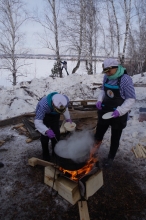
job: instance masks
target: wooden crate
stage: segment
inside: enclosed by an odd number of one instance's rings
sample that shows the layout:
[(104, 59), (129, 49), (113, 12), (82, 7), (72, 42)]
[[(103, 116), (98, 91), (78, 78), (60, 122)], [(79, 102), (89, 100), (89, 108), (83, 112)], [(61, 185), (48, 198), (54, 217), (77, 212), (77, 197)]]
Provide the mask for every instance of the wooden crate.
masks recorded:
[[(55, 168), (54, 167), (50, 168), (50, 166), (46, 166), (45, 169), (44, 182), (55, 190), (59, 192), (57, 193), (73, 205), (78, 201), (81, 199), (79, 188), (77, 183), (71, 180), (61, 176), (60, 178), (57, 172), (55, 175), (55, 179), (54, 186), (53, 185), (53, 178), (55, 170)], [(98, 171), (98, 172), (92, 175), (85, 183), (86, 188), (86, 192), (85, 199), (87, 199), (91, 196), (98, 190), (100, 189), (103, 184), (103, 176), (102, 171)]]

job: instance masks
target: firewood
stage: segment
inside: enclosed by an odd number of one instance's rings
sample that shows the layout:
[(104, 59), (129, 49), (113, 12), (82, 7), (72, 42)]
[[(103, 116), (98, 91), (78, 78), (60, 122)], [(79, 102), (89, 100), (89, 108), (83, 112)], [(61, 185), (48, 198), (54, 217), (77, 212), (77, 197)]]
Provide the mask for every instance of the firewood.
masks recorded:
[(144, 158), (146, 158), (146, 152), (145, 148), (141, 145), (141, 150)]
[(136, 147), (140, 158), (143, 157), (140, 146), (138, 143), (137, 147)]
[(25, 125), (23, 123), (19, 123), (21, 124), (18, 124), (14, 126), (13, 125), (13, 129), (16, 129), (21, 127)]
[(5, 142), (6, 141), (0, 140), (0, 146), (2, 146)]
[(139, 149), (141, 152), (142, 158), (145, 158), (145, 155), (142, 149), (142, 147), (143, 146), (139, 145)]
[(80, 218), (80, 220), (90, 220), (89, 214), (88, 210), (87, 201), (79, 201), (78, 203)]
[(138, 157), (138, 156), (133, 146), (132, 152), (133, 151), (136, 157), (137, 159)]
[(46, 161), (36, 158), (32, 157), (33, 158), (28, 159), (28, 164), (31, 166), (41, 165), (42, 166), (46, 166), (50, 165), (58, 167), (56, 165), (56, 164)]
[(136, 148), (134, 149), (139, 159), (141, 156), (141, 154), (140, 154), (138, 149), (136, 145)]
[(19, 129), (25, 132), (27, 132), (27, 129), (22, 126), (20, 127), (19, 128)]
[(142, 148), (145, 154), (146, 154), (146, 149), (143, 145)]
[(28, 138), (26, 141), (26, 143), (29, 143), (33, 141), (31, 138)]

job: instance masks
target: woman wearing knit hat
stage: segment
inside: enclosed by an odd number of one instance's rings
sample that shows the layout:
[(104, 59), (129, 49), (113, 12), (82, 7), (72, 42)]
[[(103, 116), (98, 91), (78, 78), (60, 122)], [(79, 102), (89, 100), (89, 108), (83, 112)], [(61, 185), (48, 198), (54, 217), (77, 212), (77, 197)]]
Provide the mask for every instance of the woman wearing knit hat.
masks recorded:
[[(104, 166), (111, 166), (116, 154), (119, 147), (119, 143), (122, 132), (122, 130), (126, 127), (128, 115), (128, 113), (132, 107), (132, 106), (135, 102), (135, 92), (131, 77), (127, 74), (126, 69), (119, 64), (117, 60), (110, 58), (104, 60), (103, 65), (103, 73), (105, 73), (103, 80), (103, 83), (102, 88), (100, 92), (96, 106), (98, 110), (98, 119), (96, 131), (95, 136), (95, 146), (99, 147), (108, 128), (111, 127), (111, 137), (110, 148), (108, 156), (105, 160), (104, 162)], [(108, 119), (103, 119), (102, 116), (108, 112), (113, 112), (112, 114), (112, 118)]]
[(52, 147), (52, 156), (54, 156), (54, 148), (57, 142), (60, 138), (60, 128), (59, 126), (60, 114), (63, 114), (67, 122), (68, 122), (72, 123), (69, 112), (68, 108), (69, 100), (67, 96), (60, 94), (57, 93), (57, 92), (53, 92), (48, 95), (47, 96), (42, 98), (37, 105), (36, 110), (36, 114), (34, 123), (36, 128), (41, 134), (41, 140), (43, 155), (43, 159), (47, 161), (51, 160), (50, 159), (49, 149), (48, 147), (49, 139), (51, 139)]

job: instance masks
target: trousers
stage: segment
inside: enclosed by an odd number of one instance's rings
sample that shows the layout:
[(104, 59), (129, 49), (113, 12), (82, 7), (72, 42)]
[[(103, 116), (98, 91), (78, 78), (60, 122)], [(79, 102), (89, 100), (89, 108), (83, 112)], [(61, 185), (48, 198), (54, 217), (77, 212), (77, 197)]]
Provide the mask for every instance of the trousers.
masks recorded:
[(47, 136), (41, 134), (40, 140), (41, 142), (43, 155), (43, 159), (49, 161), (50, 159), (49, 144), (49, 140), (51, 140), (52, 148), (52, 156), (54, 156), (54, 149), (57, 142), (58, 141), (60, 140), (60, 125), (59, 127), (60, 114), (46, 114), (44, 119), (43, 122), (48, 128), (52, 129), (55, 134), (55, 138), (51, 138), (51, 139)]
[(116, 155), (117, 151), (119, 147), (119, 144), (121, 136), (123, 130), (126, 126), (127, 122), (127, 114), (126, 114), (123, 116), (116, 118), (106, 119), (108, 120), (102, 119), (102, 115), (105, 114), (101, 111), (98, 111), (98, 118), (96, 130), (95, 136), (95, 140), (100, 141), (102, 141), (105, 134), (108, 128), (111, 127), (111, 133), (110, 148), (108, 156), (109, 159), (114, 159)]

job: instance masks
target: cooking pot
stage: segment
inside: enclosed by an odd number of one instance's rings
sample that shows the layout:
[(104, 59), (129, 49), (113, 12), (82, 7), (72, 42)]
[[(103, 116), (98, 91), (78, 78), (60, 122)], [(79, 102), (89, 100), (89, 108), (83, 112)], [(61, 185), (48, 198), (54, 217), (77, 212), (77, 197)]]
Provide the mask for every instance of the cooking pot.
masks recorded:
[(61, 145), (55, 146), (54, 151), (56, 158), (56, 164), (61, 167), (67, 170), (71, 170), (71, 171), (80, 169), (85, 165), (88, 160), (90, 156), (90, 151), (89, 149), (84, 150), (76, 151), (69, 154), (68, 152), (69, 148), (70, 147), (66, 145), (67, 143), (67, 142), (62, 140), (61, 142), (60, 140)]
[(69, 158), (65, 158), (57, 155), (58, 154), (55, 154), (56, 158), (56, 164), (61, 167), (67, 170), (73, 171), (81, 169), (84, 165), (85, 166), (86, 163), (88, 159), (87, 160), (87, 156), (86, 159), (84, 161), (78, 162), (78, 163), (73, 160)]

